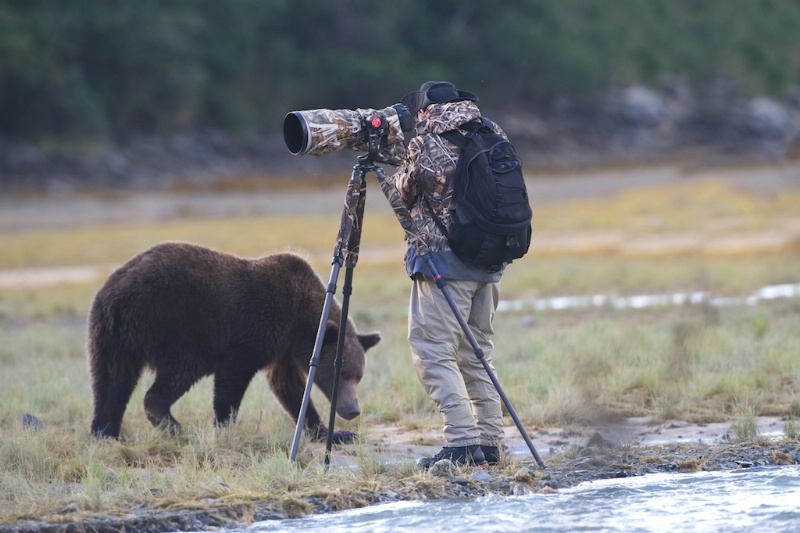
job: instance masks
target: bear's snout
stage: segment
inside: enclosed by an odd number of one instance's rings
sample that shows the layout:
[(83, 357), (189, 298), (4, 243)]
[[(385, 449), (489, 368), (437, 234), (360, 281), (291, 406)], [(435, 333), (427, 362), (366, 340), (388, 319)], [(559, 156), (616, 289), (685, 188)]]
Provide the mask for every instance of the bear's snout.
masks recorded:
[(348, 380), (340, 382), (339, 393), (336, 408), (337, 414), (346, 420), (351, 420), (360, 415), (360, 408), (358, 400), (356, 384)]
[(354, 405), (342, 406), (340, 403), (337, 407), (337, 413), (343, 418), (347, 420), (351, 420), (355, 418), (360, 415), (360, 409), (358, 405)]

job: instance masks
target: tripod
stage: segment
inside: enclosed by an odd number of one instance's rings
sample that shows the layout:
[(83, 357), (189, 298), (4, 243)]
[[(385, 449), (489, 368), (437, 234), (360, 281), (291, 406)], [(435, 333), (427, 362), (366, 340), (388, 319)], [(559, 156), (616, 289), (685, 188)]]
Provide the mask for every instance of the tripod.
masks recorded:
[(334, 364), (334, 380), (324, 462), (326, 469), (330, 463), (340, 376), (343, 360), (343, 350), (352, 285), (353, 271), (358, 260), (366, 192), (365, 175), (370, 172), (375, 172), (381, 187), (408, 239), (428, 267), (437, 286), (442, 292), (473, 350), (481, 362), (538, 465), (545, 469), (544, 464), (473, 334), (453, 299), (443, 278), (432, 261), (427, 244), (420, 238), (410, 214), (394, 186), (387, 181), (384, 169), (375, 163), (377, 157), (380, 140), (385, 133), (385, 126), (379, 123), (375, 126), (374, 117), (372, 123), (365, 123), (369, 148), (368, 154), (360, 157), (352, 172), (333, 256), (331, 273), (313, 353), (311, 358), (307, 382), (290, 453), (290, 462), (295, 461), (307, 410), (312, 386), (322, 347), (325, 328), (336, 288), (336, 283), (343, 263), (346, 269), (337, 347)]

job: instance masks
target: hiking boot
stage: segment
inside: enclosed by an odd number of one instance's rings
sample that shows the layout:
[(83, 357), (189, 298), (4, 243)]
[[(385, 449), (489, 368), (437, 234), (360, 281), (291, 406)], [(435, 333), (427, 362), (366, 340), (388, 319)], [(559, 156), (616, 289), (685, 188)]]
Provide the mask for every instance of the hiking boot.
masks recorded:
[(480, 448), (485, 458), (486, 462), (490, 465), (497, 465), (501, 459), (504, 455), (497, 446), (491, 446), (481, 445)]
[(447, 459), (457, 465), (482, 465), (486, 464), (486, 460), (480, 446), (476, 445), (471, 446), (451, 447), (445, 447), (438, 453), (432, 457), (428, 458), (423, 458), (418, 461), (418, 466), (427, 471), (433, 465), (440, 460)]

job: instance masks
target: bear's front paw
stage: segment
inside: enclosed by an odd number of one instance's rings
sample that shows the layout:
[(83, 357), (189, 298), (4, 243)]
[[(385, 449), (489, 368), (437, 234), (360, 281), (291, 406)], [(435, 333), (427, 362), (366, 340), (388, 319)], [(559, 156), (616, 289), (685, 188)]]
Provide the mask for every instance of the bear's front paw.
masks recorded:
[[(332, 443), (337, 444), (349, 444), (359, 439), (359, 435), (357, 433), (349, 431), (334, 431), (332, 438)], [(319, 442), (326, 442), (328, 435), (328, 429), (323, 426), (317, 428), (312, 434), (312, 438)]]
[(350, 444), (359, 439), (359, 435), (357, 433), (348, 431), (334, 431), (332, 441), (335, 444)]

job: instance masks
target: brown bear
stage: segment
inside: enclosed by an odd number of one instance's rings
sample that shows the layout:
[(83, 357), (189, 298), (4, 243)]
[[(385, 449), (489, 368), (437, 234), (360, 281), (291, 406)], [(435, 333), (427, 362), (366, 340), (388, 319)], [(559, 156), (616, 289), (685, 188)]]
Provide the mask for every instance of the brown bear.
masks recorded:
[[(140, 254), (113, 272), (97, 294), (89, 314), (87, 348), (93, 392), (92, 434), (119, 438), (124, 411), (145, 366), (155, 372), (155, 379), (144, 399), (145, 412), (151, 423), (178, 432), (181, 426), (170, 413), (171, 406), (202, 377), (214, 374), (214, 422), (222, 424), (234, 421), (245, 391), (257, 371), (265, 370), (272, 391), (297, 424), (327, 288), (308, 263), (296, 254), (284, 253), (248, 260), (186, 243), (162, 243)], [(365, 351), (380, 342), (379, 333), (359, 335), (350, 320), (346, 333), (336, 413), (347, 421), (361, 414), (356, 391), (365, 369)], [(332, 303), (314, 382), (330, 400), (332, 396), (335, 354), (341, 311), (335, 299)], [(316, 440), (326, 439), (327, 431), (313, 405), (309, 402), (304, 427)], [(353, 433), (335, 432), (334, 442), (352, 441)]]

